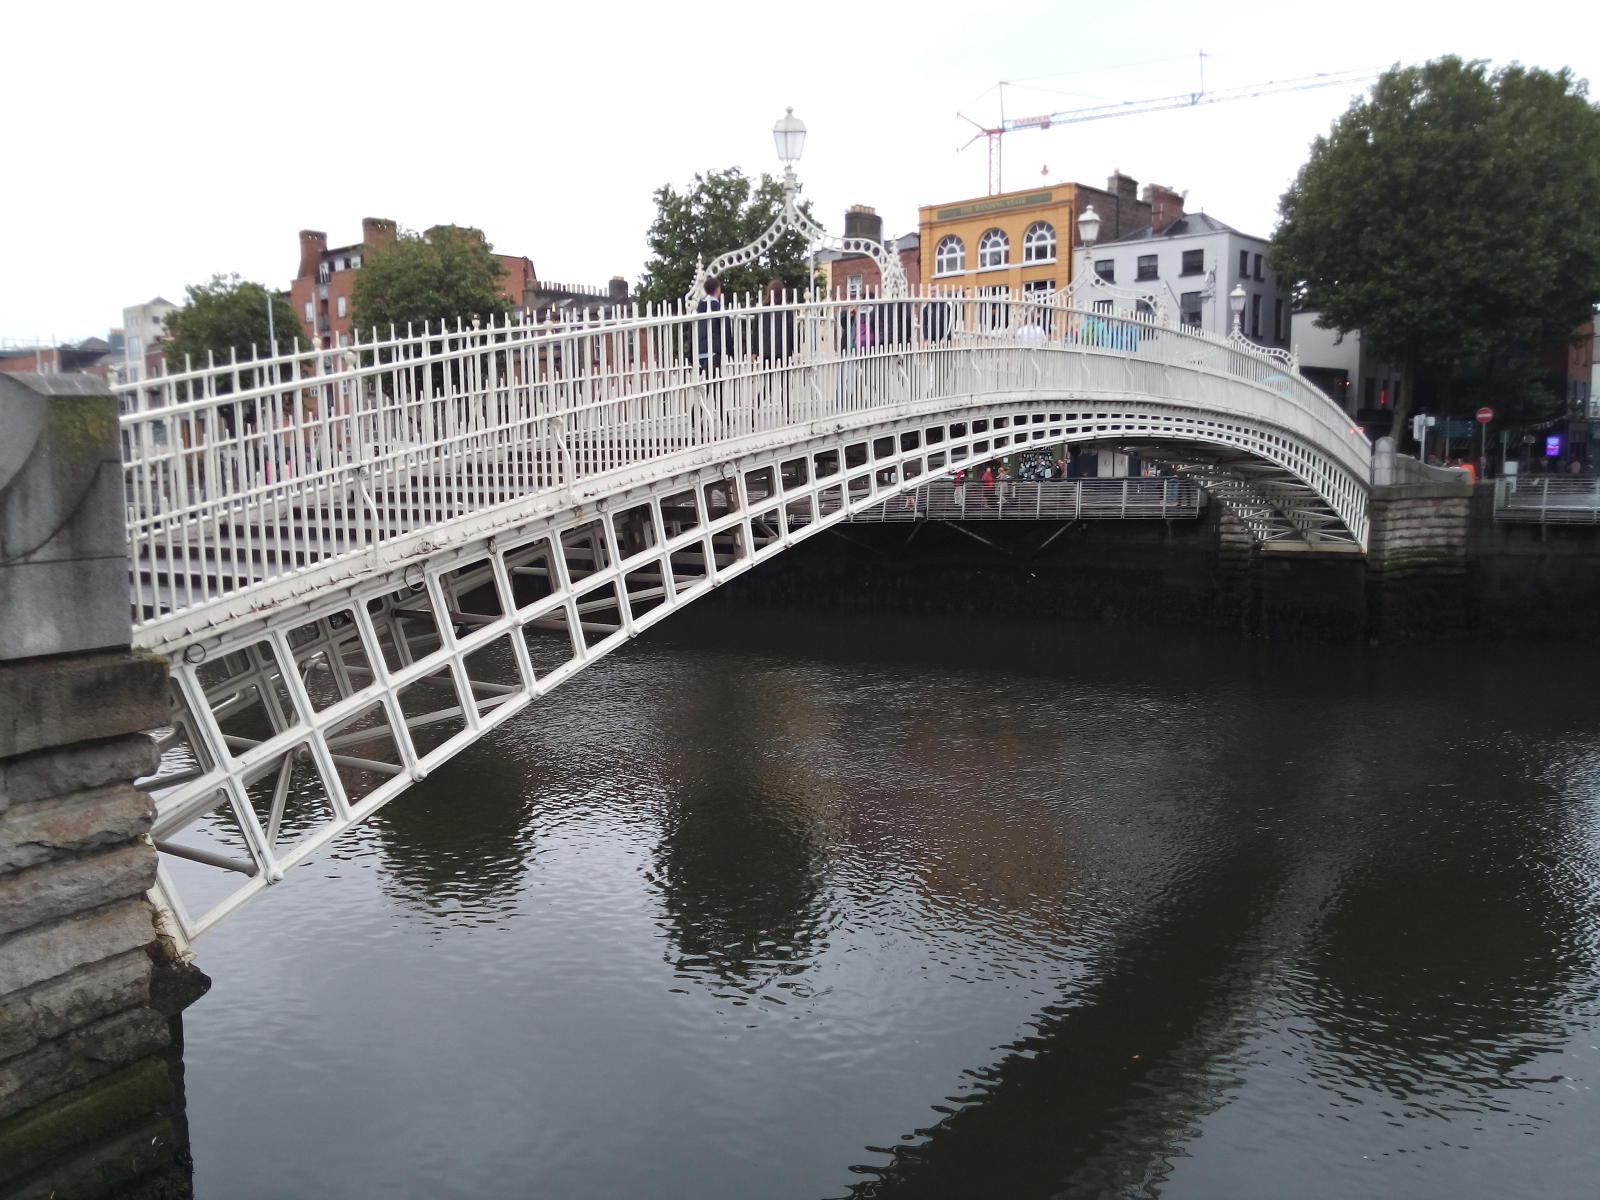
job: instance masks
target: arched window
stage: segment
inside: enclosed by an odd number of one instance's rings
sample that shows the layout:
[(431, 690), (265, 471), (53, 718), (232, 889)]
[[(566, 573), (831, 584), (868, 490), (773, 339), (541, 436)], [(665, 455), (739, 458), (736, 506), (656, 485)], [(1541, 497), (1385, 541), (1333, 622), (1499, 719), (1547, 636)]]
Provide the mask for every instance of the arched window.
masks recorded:
[(978, 269), (1006, 265), (1009, 255), (1009, 242), (1004, 232), (997, 228), (991, 228), (981, 236), (978, 251)]
[(965, 267), (965, 249), (962, 239), (954, 235), (945, 236), (939, 243), (936, 250), (935, 273), (939, 275), (963, 271)]
[(1024, 236), (1023, 259), (1024, 263), (1031, 262), (1053, 260), (1056, 256), (1056, 240), (1054, 227), (1047, 222), (1039, 221), (1029, 226)]

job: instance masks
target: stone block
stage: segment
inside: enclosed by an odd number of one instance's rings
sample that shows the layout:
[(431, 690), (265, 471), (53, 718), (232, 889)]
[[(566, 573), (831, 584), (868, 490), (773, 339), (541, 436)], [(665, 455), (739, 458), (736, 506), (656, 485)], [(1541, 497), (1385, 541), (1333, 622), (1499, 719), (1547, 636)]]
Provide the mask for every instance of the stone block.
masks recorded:
[(63, 975), (80, 968), (146, 945), (155, 939), (153, 907), (142, 897), (123, 901), (81, 916), (33, 927), (0, 940), (0, 997)]
[(0, 1063), (0, 1121), (6, 1120), (129, 1065), (167, 1050), (172, 1045), (169, 1020), (149, 1008), (137, 1008), (118, 1013), (38, 1046), (32, 1051)]
[(63, 747), (82, 742), (97, 742), (162, 726), (169, 716), (166, 661), (123, 651), (68, 655), (0, 662), (0, 760), (42, 749)]
[(22, 803), (62, 796), (115, 783), (124, 783), (154, 773), (160, 758), (153, 739), (141, 733), (87, 743), (80, 743), (61, 750), (43, 750), (0, 761), (0, 813), (10, 803)]
[(157, 854), (153, 846), (142, 842), (135, 842), (103, 852), (68, 858), (0, 875), (0, 935), (12, 934), (40, 924), (57, 921), (116, 901), (142, 895), (155, 883)]
[(6, 1122), (0, 1131), (0, 1184), (11, 1184), (67, 1157), (78, 1158), (75, 1152), (116, 1138), (123, 1131), (142, 1124), (177, 1106), (179, 1099), (171, 1070), (162, 1060), (151, 1058), (123, 1069), (92, 1085), (58, 1097), (36, 1111)]
[(149, 1003), (154, 968), (146, 951), (141, 947), (0, 999), (0, 1062), (32, 1050), (39, 1044), (116, 1013)]
[(116, 401), (103, 382), (84, 376), (8, 373), (0, 377), (0, 419), (7, 429), (6, 448), (0, 455), (0, 590), (0, 650), (0, 660), (127, 646), (130, 634), (121, 460)]
[(150, 830), (155, 810), (149, 796), (128, 785), (118, 785), (58, 798), (13, 806), (0, 815), (0, 873), (27, 869), (50, 861), (99, 849), (125, 845)]

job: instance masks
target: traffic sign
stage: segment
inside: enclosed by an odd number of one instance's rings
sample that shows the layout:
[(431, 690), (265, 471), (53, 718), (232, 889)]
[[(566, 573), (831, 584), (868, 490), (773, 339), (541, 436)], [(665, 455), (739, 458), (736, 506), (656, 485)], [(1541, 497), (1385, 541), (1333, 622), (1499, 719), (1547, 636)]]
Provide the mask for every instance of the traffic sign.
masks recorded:
[(1494, 416), (1494, 412), (1492, 408), (1486, 407), (1480, 407), (1476, 413), (1476, 420), (1480, 423), (1487, 423), (1493, 420)]

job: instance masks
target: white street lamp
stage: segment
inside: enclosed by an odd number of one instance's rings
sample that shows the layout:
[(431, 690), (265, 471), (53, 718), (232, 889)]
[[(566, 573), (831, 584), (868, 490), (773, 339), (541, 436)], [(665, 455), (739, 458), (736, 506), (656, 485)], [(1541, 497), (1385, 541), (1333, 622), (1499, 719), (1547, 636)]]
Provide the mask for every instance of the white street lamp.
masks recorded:
[(773, 127), (773, 135), (779, 160), (789, 167), (800, 159), (806, 135), (806, 127), (804, 122), (794, 116), (792, 106), (786, 109), (786, 115), (778, 120)]
[(1246, 294), (1241, 284), (1236, 284), (1229, 294), (1229, 302), (1232, 315), (1232, 323), (1231, 336), (1242, 337), (1242, 316), (1245, 305)]
[(1080, 240), (1085, 254), (1083, 273), (1083, 278), (1087, 279), (1091, 269), (1091, 248), (1097, 240), (1101, 225), (1101, 219), (1090, 204), (1078, 215), (1077, 222)]
[(1081, 241), (1085, 247), (1091, 246), (1097, 241), (1101, 223), (1101, 219), (1095, 211), (1092, 205), (1088, 205), (1077, 219), (1077, 223)]

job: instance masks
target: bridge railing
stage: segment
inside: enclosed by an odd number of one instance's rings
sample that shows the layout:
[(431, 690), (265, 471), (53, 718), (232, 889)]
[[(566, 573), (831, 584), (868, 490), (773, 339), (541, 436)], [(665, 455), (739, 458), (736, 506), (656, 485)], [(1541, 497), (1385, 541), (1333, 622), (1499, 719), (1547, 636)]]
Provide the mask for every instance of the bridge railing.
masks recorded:
[(1355, 475), (1366, 471), (1367, 444), (1339, 407), (1293, 371), (1285, 355), (1192, 330), (1055, 302), (929, 293), (904, 300), (786, 298), (776, 305), (734, 300), (719, 314), (634, 308), (372, 335), (338, 349), (309, 349), (175, 370), (119, 388), (136, 623), (275, 581), (447, 521), (692, 451), (912, 406), (1041, 397), (1154, 397), (1270, 423), (1323, 448)]

